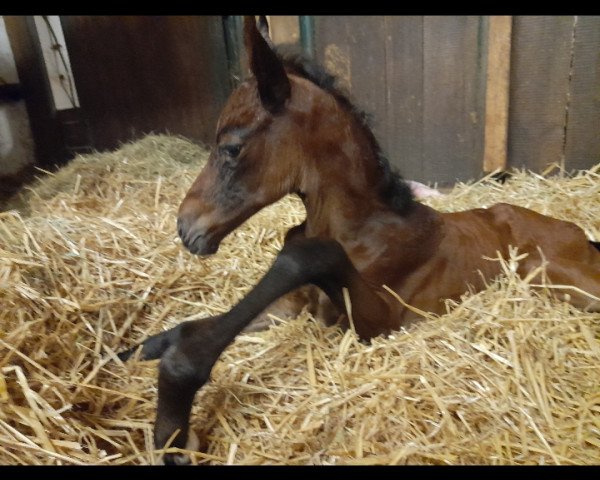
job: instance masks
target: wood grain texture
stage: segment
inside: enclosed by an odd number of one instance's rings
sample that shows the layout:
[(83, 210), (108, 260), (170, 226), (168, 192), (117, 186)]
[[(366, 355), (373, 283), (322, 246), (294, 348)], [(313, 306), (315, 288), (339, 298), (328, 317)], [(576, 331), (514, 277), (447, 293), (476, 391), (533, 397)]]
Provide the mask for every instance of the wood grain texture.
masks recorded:
[(89, 123), (94, 145), (97, 149), (115, 148), (119, 143), (140, 137), (149, 132), (169, 132), (205, 142), (212, 142), (216, 120), (230, 90), (224, 39), (221, 17), (163, 16), (63, 16), (61, 19), (83, 112)]
[(386, 35), (385, 39), (387, 90), (385, 117), (386, 131), (384, 145), (391, 163), (398, 168), (404, 177), (424, 182), (430, 180), (424, 176), (423, 155), (423, 73), (423, 16), (412, 17), (385, 17)]
[(600, 16), (579, 16), (577, 21), (575, 29), (568, 115), (567, 116), (567, 129), (565, 151), (565, 165), (567, 169), (587, 169), (600, 162)]
[(480, 177), (482, 166), (485, 89), (485, 71), (483, 60), (486, 51), (487, 33), (481, 17), (469, 16), (433, 17), (425, 16), (424, 21), (424, 111), (423, 116), (424, 126), (423, 155), (424, 177), (429, 181), (434, 180), (443, 184), (451, 184), (458, 180), (463, 180)]
[(371, 115), (371, 123), (373, 130), (383, 149), (387, 152), (385, 140), (388, 136), (385, 113), (387, 106), (387, 91), (389, 87), (386, 72), (385, 35), (384, 16), (366, 16), (364, 17), (350, 17), (354, 25), (348, 25), (348, 31), (352, 85), (352, 93), (356, 97), (359, 107)]
[(388, 103), (388, 90), (386, 70), (385, 17), (377, 16), (366, 16), (362, 17), (350, 16), (324, 17), (316, 16), (315, 21), (316, 60), (339, 78), (338, 84), (348, 91), (354, 103), (361, 109), (369, 114), (374, 133), (386, 155), (390, 153), (390, 135), (386, 119), (386, 111)]
[(485, 170), (515, 166), (541, 171), (550, 163), (565, 159), (567, 168), (588, 168), (598, 161), (600, 149), (599, 121), (599, 17), (580, 17), (573, 36), (574, 17), (512, 17), (512, 29), (507, 19), (488, 17), (427, 17), (316, 17), (315, 39), (317, 59), (339, 75), (359, 105), (373, 114), (376, 133), (391, 162), (407, 177), (422, 181), (446, 184), (481, 176), (485, 162)]
[(511, 52), (510, 100), (508, 144), (508, 165), (516, 167), (524, 167), (541, 172), (548, 164), (562, 161), (565, 137), (565, 125), (571, 55), (571, 44), (574, 19), (570, 16), (515, 16), (513, 23), (513, 38)]
[(485, 132), (483, 170), (489, 172), (499, 169), (504, 170), (507, 164), (507, 147), (510, 65), (510, 53), (512, 22), (512, 16), (492, 16), (489, 20), (486, 97), (485, 116)]
[[(316, 17), (316, 33), (317, 59), (326, 64), (331, 63), (331, 53), (334, 49), (340, 58), (349, 57), (350, 73), (345, 80), (358, 104), (373, 114), (374, 131), (391, 162), (405, 177), (428, 182), (452, 183), (457, 179), (467, 179), (480, 175), (482, 162), (484, 90), (483, 52), (482, 29), (480, 17)], [(343, 61), (337, 61), (338, 69), (344, 77)]]

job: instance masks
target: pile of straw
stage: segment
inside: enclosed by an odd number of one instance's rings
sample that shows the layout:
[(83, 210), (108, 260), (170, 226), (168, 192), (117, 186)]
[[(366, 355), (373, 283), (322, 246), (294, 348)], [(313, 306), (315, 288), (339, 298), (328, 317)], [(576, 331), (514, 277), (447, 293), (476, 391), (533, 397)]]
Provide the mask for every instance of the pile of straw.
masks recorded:
[[(535, 291), (513, 274), (519, 254), (501, 261), (506, 274), (479, 294), (466, 294), (461, 303), (448, 305), (449, 313), (368, 344), (359, 343), (353, 333), (321, 326), (306, 312), (265, 332), (241, 335), (223, 354), (208, 383), (196, 397), (191, 427), (207, 441), (204, 450), (190, 454), (194, 463), (231, 464), (588, 464), (600, 462), (600, 315), (581, 312), (553, 298), (550, 291)], [(217, 255), (204, 260), (185, 252), (176, 236), (175, 213), (179, 203), (207, 155), (204, 150), (184, 140), (165, 136), (150, 136), (115, 152), (78, 157), (67, 167), (33, 185), (17, 209), (0, 213), (0, 464), (149, 464), (158, 462), (160, 453), (152, 449), (152, 425), (156, 400), (156, 362), (120, 362), (114, 354), (148, 336), (185, 320), (225, 312), (261, 277), (281, 247), (284, 230), (302, 221), (304, 213), (299, 202), (291, 196), (264, 210), (225, 239)], [(600, 166), (573, 176), (535, 176), (520, 171), (504, 186), (487, 179), (475, 184), (457, 186), (448, 196), (427, 201), (441, 210), (456, 210), (504, 200), (577, 222), (595, 239), (600, 240)]]

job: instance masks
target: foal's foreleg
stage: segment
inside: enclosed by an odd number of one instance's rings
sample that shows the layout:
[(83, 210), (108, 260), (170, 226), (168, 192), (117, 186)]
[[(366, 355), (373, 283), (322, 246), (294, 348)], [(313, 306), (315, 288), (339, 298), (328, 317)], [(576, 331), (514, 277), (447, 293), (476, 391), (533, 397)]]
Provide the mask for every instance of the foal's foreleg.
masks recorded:
[[(297, 317), (306, 306), (311, 305), (315, 303), (317, 293), (312, 286), (305, 286), (297, 289), (277, 299), (251, 321), (248, 326), (244, 328), (243, 333), (263, 331), (274, 325), (273, 316), (280, 319), (292, 319)], [(284, 245), (288, 245), (292, 242), (306, 238), (305, 233), (306, 222), (290, 228), (285, 235)]]
[[(187, 438), (189, 417), (194, 396), (197, 390), (208, 380), (212, 367), (222, 352), (248, 323), (269, 304), (281, 296), (303, 285), (314, 284), (321, 288), (331, 297), (332, 301), (343, 308), (343, 287), (348, 289), (353, 307), (353, 315), (357, 332), (364, 337), (370, 337), (388, 330), (385, 321), (389, 315), (387, 303), (365, 283), (353, 266), (340, 245), (336, 241), (301, 238), (285, 245), (268, 272), (243, 300), (224, 315), (182, 324), (174, 329), (150, 338), (142, 351), (142, 356), (149, 358), (162, 354), (159, 370), (159, 393), (155, 432), (155, 445), (161, 449), (173, 435), (172, 447), (184, 448)], [(175, 461), (174, 457), (165, 457), (165, 461)]]

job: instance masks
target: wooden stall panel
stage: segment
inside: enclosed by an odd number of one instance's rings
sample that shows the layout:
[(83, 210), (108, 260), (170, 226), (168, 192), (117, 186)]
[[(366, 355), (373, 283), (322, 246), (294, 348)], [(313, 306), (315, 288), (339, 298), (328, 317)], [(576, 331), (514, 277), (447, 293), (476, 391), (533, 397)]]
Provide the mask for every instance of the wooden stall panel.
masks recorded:
[(565, 164), (567, 169), (587, 169), (600, 162), (600, 16), (581, 16), (576, 19), (574, 36), (573, 55), (567, 123), (565, 153)]
[(385, 31), (384, 17), (376, 16), (338, 16), (334, 17), (315, 17), (315, 40), (317, 61), (326, 67), (328, 71), (337, 76), (342, 87), (351, 93), (352, 98), (356, 105), (371, 115), (375, 134), (385, 150), (388, 132), (385, 123), (386, 101), (386, 84)]
[(561, 162), (563, 158), (567, 99), (568, 95), (572, 36), (574, 18), (569, 16), (516, 16), (513, 22), (513, 34), (511, 54), (510, 97), (508, 144), (508, 166), (524, 167), (541, 172), (550, 163)]
[(396, 165), (405, 177), (425, 182), (423, 159), (423, 90), (424, 86), (423, 51), (423, 16), (412, 16), (410, 17), (386, 17), (385, 22), (386, 36), (385, 41), (387, 82), (391, 87), (386, 89), (386, 133), (382, 143), (391, 162)]
[(356, 104), (371, 116), (373, 128), (383, 150), (390, 161), (406, 178), (424, 180), (423, 169), (423, 17), (315, 17), (315, 40), (317, 60), (338, 77), (340, 84), (350, 92)]
[(485, 57), (487, 38), (487, 30), (480, 17), (473, 16), (431, 17), (425, 16), (423, 29), (424, 39), (424, 61), (423, 166), (424, 180), (450, 184), (458, 180), (465, 180), (479, 177), (482, 169), (485, 92)]
[(480, 17), (317, 17), (315, 24), (317, 59), (346, 83), (359, 105), (373, 115), (374, 130), (386, 154), (405, 177), (428, 182), (450, 183), (479, 176), (482, 168), (483, 128), (485, 89), (485, 67), (484, 63), (485, 29)]
[(484, 148), (483, 168), (485, 172), (491, 172), (497, 170), (505, 170), (507, 165), (507, 147), (510, 67), (510, 49), (512, 34), (512, 16), (494, 16), (489, 19), (486, 89)]
[(168, 132), (207, 142), (212, 142), (216, 120), (230, 89), (223, 31), (221, 17), (160, 16), (65, 16), (61, 19), (82, 108), (90, 127), (94, 146), (99, 149), (114, 148), (121, 142), (137, 138), (148, 132)]

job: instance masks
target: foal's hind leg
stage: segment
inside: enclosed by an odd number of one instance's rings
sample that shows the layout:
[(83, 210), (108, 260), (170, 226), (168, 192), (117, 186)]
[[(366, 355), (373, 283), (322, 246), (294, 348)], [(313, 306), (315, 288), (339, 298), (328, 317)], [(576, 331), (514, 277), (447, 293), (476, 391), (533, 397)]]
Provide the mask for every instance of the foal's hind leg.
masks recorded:
[[(560, 258), (556, 259), (549, 259), (546, 268), (546, 273), (551, 289), (557, 297), (570, 303), (578, 308), (596, 312), (600, 311), (600, 255), (597, 255), (597, 261), (586, 263), (580, 261), (568, 260)], [(532, 259), (525, 262), (524, 268), (528, 271), (532, 270), (541, 264), (541, 260), (537, 259)], [(537, 278), (533, 281), (536, 282)]]
[[(594, 312), (600, 312), (600, 264), (596, 265), (597, 266), (565, 260), (561, 260), (550, 263), (547, 268), (547, 274), (550, 281), (553, 285), (564, 285), (566, 288), (560, 290), (559, 299), (561, 296), (576, 307), (582, 309)], [(571, 286), (576, 288), (568, 288)]]
[[(208, 380), (212, 367), (222, 352), (248, 323), (269, 304), (284, 294), (306, 284), (314, 284), (324, 290), (337, 305), (343, 306), (342, 288), (347, 288), (352, 302), (355, 327), (360, 336), (367, 338), (389, 331), (389, 308), (385, 300), (369, 287), (356, 271), (339, 243), (329, 240), (301, 239), (285, 245), (269, 271), (241, 302), (224, 315), (185, 323), (174, 329), (151, 338), (142, 351), (143, 358), (162, 357), (159, 369), (159, 393), (155, 432), (155, 445), (160, 449), (173, 437), (172, 447), (183, 448), (186, 444), (189, 417), (194, 396), (197, 390)], [(177, 457), (165, 456), (165, 462), (175, 462)]]

